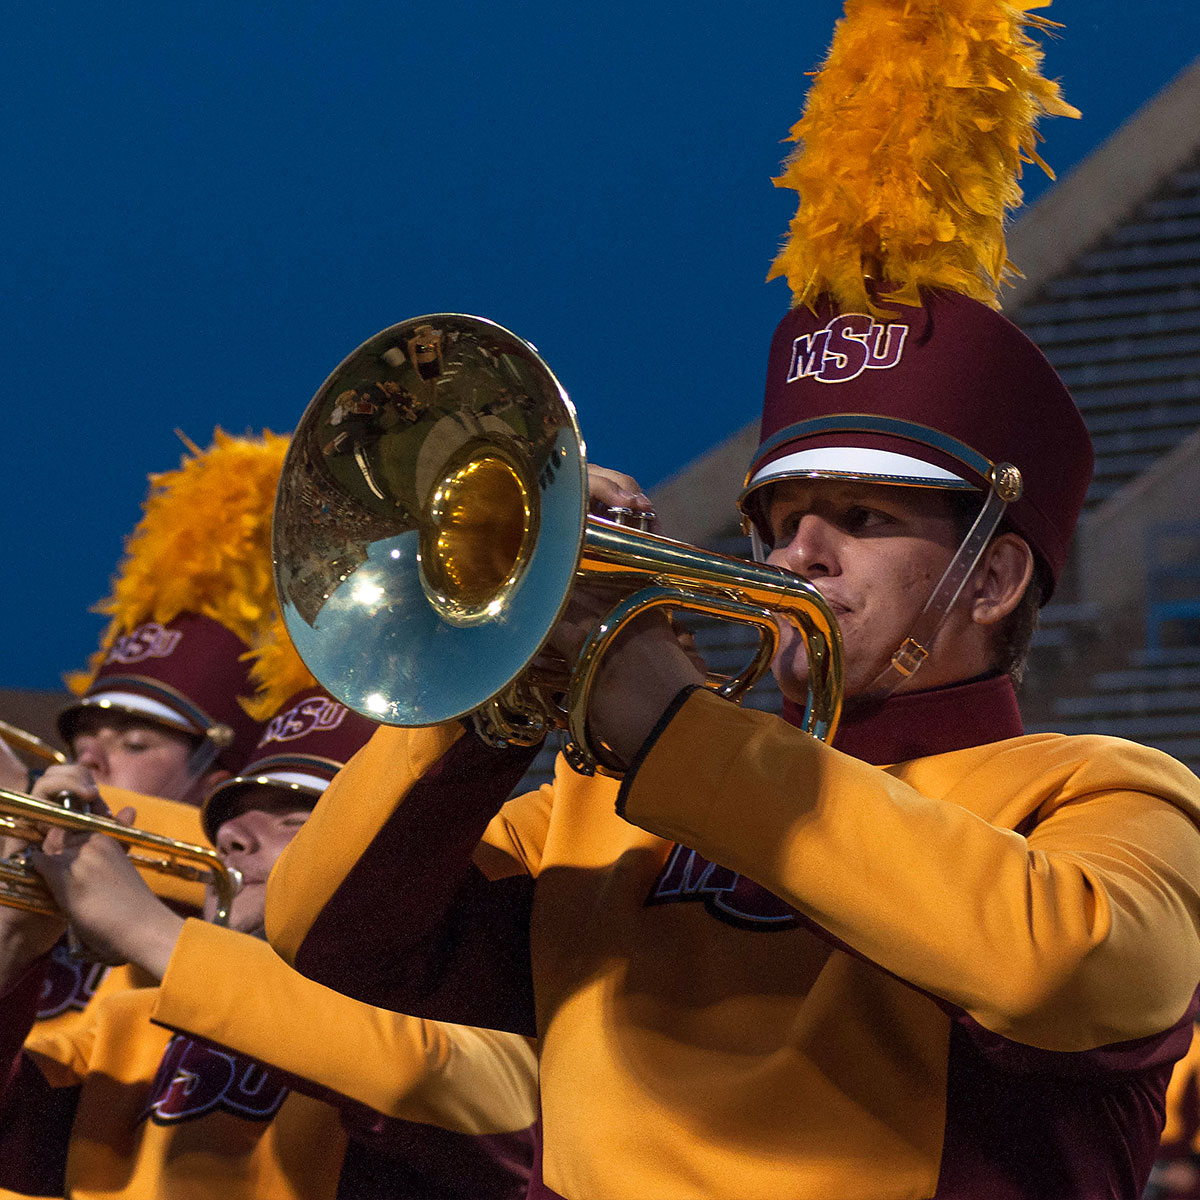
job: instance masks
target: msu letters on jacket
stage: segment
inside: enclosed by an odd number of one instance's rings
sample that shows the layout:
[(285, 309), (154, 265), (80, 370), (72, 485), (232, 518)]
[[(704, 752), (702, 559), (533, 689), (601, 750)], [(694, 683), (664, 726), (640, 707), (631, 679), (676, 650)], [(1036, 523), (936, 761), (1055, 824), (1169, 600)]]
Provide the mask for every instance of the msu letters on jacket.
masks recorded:
[(341, 1195), (346, 1169), (372, 1169), (362, 1153), (394, 1164), (382, 1168), (393, 1196), (516, 1196), (525, 1190), (520, 1165), (527, 1151), (527, 1127), (535, 1120), (534, 1057), (523, 1039), (500, 1033), (438, 1025), (370, 1009), (296, 975), (262, 940), (196, 920), (188, 920), (161, 987), (108, 988), (69, 1027), (35, 1031), (21, 1050), (44, 965), (37, 962), (4, 998), (4, 1054), (12, 1069), (0, 1106), (0, 1182), (18, 1192), (81, 1197), (313, 1197)]
[[(580, 778), (560, 763), (554, 784), (496, 810), (505, 792), (497, 755), (457, 728), (379, 731), (336, 781), (271, 878), (267, 922), (272, 943), (302, 970), (362, 998), (430, 1016), (537, 1032), (540, 1044), (545, 1187), (570, 1200), (841, 1200), (1112, 1195), (1132, 1200), (1109, 1175), (1086, 1192), (1093, 1147), (1154, 1142), (1162, 1115), (1153, 1094), (1187, 1044), (1200, 961), (1200, 781), (1167, 756), (1117, 739), (1026, 734), (878, 768), (819, 743), (780, 721), (698, 691), (684, 699), (620, 791), (612, 781)], [(486, 918), (490, 888), (507, 915)], [(675, 842), (697, 853), (682, 863)]]

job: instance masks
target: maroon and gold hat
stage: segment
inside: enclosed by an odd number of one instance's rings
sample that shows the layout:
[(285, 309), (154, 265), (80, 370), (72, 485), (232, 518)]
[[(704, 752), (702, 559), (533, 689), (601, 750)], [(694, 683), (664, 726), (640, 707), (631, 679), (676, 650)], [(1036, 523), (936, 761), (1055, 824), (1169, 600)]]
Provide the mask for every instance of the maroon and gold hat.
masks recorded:
[(63, 739), (70, 743), (84, 714), (95, 712), (114, 713), (146, 721), (211, 742), (215, 762), (231, 772), (244, 763), (261, 733), (261, 725), (245, 713), (238, 699), (251, 691), (246, 643), (216, 619), (187, 612), (166, 623), (148, 621), (113, 641), (92, 681), (78, 701), (59, 713), (58, 726)]
[(201, 818), (207, 837), (215, 842), (217, 830), (230, 817), (253, 806), (253, 792), (267, 788), (286, 789), (295, 794), (299, 807), (312, 807), (339, 770), (369, 738), (378, 725), (334, 700), (322, 689), (315, 686), (295, 695), (276, 716), (266, 723), (256, 748), (235, 777), (215, 787), (202, 806)]
[(1088, 431), (1067, 389), (1039, 349), (1012, 322), (979, 301), (950, 291), (927, 292), (920, 306), (895, 305), (886, 317), (837, 310), (828, 301), (791, 310), (777, 328), (769, 354), (760, 446), (752, 459), (741, 500), (743, 511), (757, 520), (757, 498), (764, 485), (785, 478), (844, 478), (901, 485), (987, 491), (1005, 482), (996, 473), (1015, 467), (1019, 498), (1008, 497), (1005, 521), (1027, 540), (1055, 580), (1066, 560), (1070, 541), (1091, 478), (1093, 457)]
[(798, 145), (775, 185), (796, 190), (800, 204), (769, 276), (787, 278), (794, 306), (777, 328), (769, 359), (761, 443), (750, 466), (741, 506), (755, 520), (762, 487), (788, 477), (844, 478), (984, 492), (984, 503), (952, 569), (953, 585), (937, 600), (950, 602), (1001, 518), (1025, 537), (1053, 580), (1062, 568), (1092, 470), (1092, 452), (1086, 429), (1065, 387), (1035, 345), (998, 312), (1000, 287), (1017, 273), (1007, 256), (1005, 216), (1020, 203), (1023, 164), (1039, 163), (1037, 122), (1043, 115), (1080, 116), (1041, 71), (1043, 52), (1033, 34), (1057, 27), (1024, 5), (955, 0), (849, 1), (790, 138)]
[(68, 676), (67, 683), (80, 698), (59, 716), (60, 733), (69, 740), (85, 712), (109, 709), (199, 736), (203, 752), (192, 758), (192, 771), (200, 773), (214, 760), (229, 771), (243, 765), (261, 729), (241, 706), (254, 693), (250, 664), (242, 658), (272, 633), (277, 614), (271, 559), (270, 529), (274, 495), (289, 439), (266, 431), (260, 436), (233, 437), (217, 429), (211, 446), (203, 450), (190, 443), (178, 469), (151, 476), (142, 516), (130, 536), (110, 593), (97, 608), (111, 618), (87, 671)]

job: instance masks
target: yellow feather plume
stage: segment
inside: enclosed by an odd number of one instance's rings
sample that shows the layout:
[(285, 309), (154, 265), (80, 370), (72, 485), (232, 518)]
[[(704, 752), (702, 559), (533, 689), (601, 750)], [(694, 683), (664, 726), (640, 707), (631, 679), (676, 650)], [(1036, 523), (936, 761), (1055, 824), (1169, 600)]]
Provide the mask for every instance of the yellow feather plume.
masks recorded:
[(281, 616), (277, 614), (264, 640), (249, 655), (254, 661), (249, 675), (256, 688), (253, 698), (243, 701), (243, 707), (254, 720), (265, 721), (276, 714), (287, 700), (297, 693), (317, 685), (317, 681), (304, 664), (291, 641)]
[(253, 648), (267, 637), (278, 614), (271, 560), (271, 524), (274, 496), (289, 438), (266, 431), (259, 437), (234, 437), (217, 429), (211, 447), (203, 452), (185, 440), (188, 450), (178, 469), (152, 476), (141, 519), (126, 542), (126, 551), (108, 596), (95, 607), (112, 618), (86, 671), (67, 676), (67, 683), (77, 694), (86, 689), (115, 639), (149, 620), (165, 623), (185, 612), (199, 613), (219, 621)]
[(775, 184), (799, 192), (799, 209), (768, 278), (787, 277), (797, 307), (827, 292), (841, 308), (880, 313), (873, 299), (916, 305), (923, 287), (951, 289), (998, 308), (998, 289), (1016, 270), (1007, 258), (1004, 216), (1020, 204), (1022, 163), (1035, 162), (1054, 177), (1037, 153), (1036, 121), (1043, 115), (1080, 116), (1061, 96), (1058, 85), (1041, 76), (1042, 50), (1026, 31), (1060, 28), (1029, 10), (1046, 6), (1050, 0), (848, 0), (829, 53), (808, 94), (804, 114), (790, 133), (799, 146)]

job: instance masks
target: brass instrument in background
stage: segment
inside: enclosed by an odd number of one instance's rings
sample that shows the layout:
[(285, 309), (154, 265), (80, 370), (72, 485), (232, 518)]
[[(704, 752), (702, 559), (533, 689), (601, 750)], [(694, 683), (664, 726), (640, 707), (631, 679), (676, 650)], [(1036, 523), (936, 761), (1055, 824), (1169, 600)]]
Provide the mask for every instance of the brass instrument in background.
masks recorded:
[(18, 752), (25, 753), (43, 762), (59, 764), (65, 764), (68, 760), (66, 755), (37, 736), (0, 719), (0, 739)]
[[(213, 921), (227, 926), (232, 902), (242, 883), (239, 871), (226, 865), (214, 850), (124, 825), (114, 819), (0, 788), (0, 835), (39, 845), (48, 827), (108, 835), (131, 849), (130, 860), (138, 867), (212, 885), (215, 893), (217, 910)], [(30, 912), (51, 915), (59, 911), (50, 891), (35, 870), (19, 855), (0, 859), (0, 904)]]
[[(369, 718), (401, 726), (429, 725), (471, 715), (482, 736), (495, 743), (535, 744), (552, 727), (568, 728), (567, 760), (580, 772), (616, 774), (586, 731), (587, 706), (599, 663), (612, 638), (639, 613), (655, 607), (750, 623), (760, 640), (751, 663), (736, 677), (710, 676), (709, 687), (736, 700), (766, 671), (778, 645), (777, 618), (792, 623), (804, 637), (811, 673), (805, 728), (819, 738), (832, 737), (840, 712), (842, 689), (841, 643), (834, 616), (817, 590), (800, 577), (772, 566), (721, 555), (590, 515), (585, 450), (570, 399), (533, 346), (489, 320), (455, 313), (413, 318), (378, 333), (352, 353), (321, 387), (300, 420), (282, 471), (273, 522), (276, 585), (288, 633), (309, 669), (336, 698)], [(555, 663), (545, 644), (577, 583), (608, 586), (621, 597), (590, 637), (575, 664)]]

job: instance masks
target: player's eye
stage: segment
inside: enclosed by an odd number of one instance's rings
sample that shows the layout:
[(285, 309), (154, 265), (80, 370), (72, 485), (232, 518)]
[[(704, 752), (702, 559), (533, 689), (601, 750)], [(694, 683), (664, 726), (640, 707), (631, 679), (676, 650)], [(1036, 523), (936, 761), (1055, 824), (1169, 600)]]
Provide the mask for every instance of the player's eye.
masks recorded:
[(881, 510), (859, 505), (850, 506), (843, 514), (842, 524), (845, 529), (852, 533), (865, 533), (882, 527), (891, 523), (892, 519), (890, 515)]
[(785, 546), (793, 540), (799, 527), (803, 514), (799, 511), (787, 511), (777, 516), (773, 516), (770, 523), (771, 543), (772, 548)]

